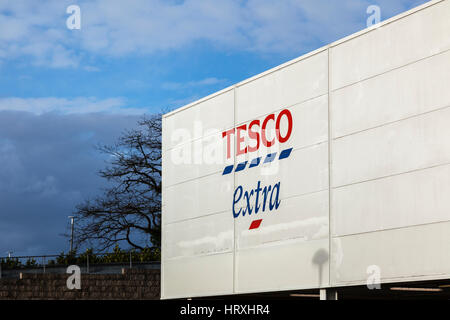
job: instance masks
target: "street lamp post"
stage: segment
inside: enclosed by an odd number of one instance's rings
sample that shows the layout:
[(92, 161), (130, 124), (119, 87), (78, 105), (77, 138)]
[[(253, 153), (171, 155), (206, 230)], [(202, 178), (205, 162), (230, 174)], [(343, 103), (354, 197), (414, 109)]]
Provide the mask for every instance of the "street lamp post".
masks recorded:
[(74, 218), (76, 217), (72, 216), (69, 216), (69, 217), (71, 220), (71, 232), (70, 249), (71, 254), (73, 250), (74, 231)]

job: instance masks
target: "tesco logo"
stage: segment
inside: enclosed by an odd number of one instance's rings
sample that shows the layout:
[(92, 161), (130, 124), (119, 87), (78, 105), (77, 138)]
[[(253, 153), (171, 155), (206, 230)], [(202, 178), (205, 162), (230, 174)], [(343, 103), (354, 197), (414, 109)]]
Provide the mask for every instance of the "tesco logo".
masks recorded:
[[(234, 134), (236, 136), (236, 156), (254, 152), (260, 149), (261, 144), (268, 148), (274, 146), (277, 142), (281, 144), (287, 142), (291, 135), (293, 127), (293, 121), (291, 112), (287, 109), (283, 109), (276, 117), (275, 114), (269, 114), (262, 122), (259, 120), (254, 120), (247, 124), (222, 132), (222, 138), (226, 139), (227, 160), (231, 158), (231, 140)], [(270, 122), (274, 122), (276, 135), (269, 140), (267, 133), (267, 127)], [(284, 118), (287, 123), (287, 130), (283, 136), (280, 129), (281, 122)], [(247, 136), (248, 144), (244, 144)], [(253, 146), (249, 145), (252, 140), (253, 142)]]
[[(261, 146), (269, 148), (277, 144), (282, 144), (288, 141), (291, 136), (293, 128), (293, 118), (291, 113), (288, 109), (284, 109), (276, 115), (275, 113), (267, 115), (262, 122), (259, 120), (254, 120), (247, 124), (222, 132), (222, 138), (226, 138), (227, 159), (231, 158), (231, 139), (235, 134), (236, 144), (236, 156), (258, 151)], [(262, 186), (259, 180), (256, 188), (249, 190), (244, 190), (244, 186), (237, 186), (233, 195), (232, 212), (235, 219), (240, 217), (260, 214), (266, 212), (277, 210), (281, 203), (280, 194), (281, 182), (276, 183), (272, 186)], [(256, 155), (249, 161), (244, 161), (235, 165), (230, 165), (224, 168), (222, 175), (227, 175), (233, 172), (238, 173), (243, 172), (248, 166), (248, 170), (257, 167), (262, 163), (267, 164), (273, 162), (276, 158), (280, 161), (289, 157), (293, 148), (289, 148), (281, 151), (280, 153), (272, 151), (263, 157)], [(264, 219), (260, 218), (251, 222), (249, 230), (258, 229)], [(268, 136), (268, 127), (270, 123), (271, 131), (275, 128), (275, 135)]]

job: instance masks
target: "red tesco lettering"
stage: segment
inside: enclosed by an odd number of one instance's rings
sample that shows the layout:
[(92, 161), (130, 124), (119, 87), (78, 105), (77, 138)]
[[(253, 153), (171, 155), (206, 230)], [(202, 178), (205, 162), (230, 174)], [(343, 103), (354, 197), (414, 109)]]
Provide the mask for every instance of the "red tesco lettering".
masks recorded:
[[(235, 128), (222, 132), (222, 137), (226, 138), (227, 154), (227, 159), (231, 158), (231, 139), (233, 134), (236, 134), (236, 156), (257, 151), (261, 145), (261, 143), (266, 147), (272, 147), (277, 141), (280, 143), (284, 143), (288, 141), (292, 133), (293, 123), (292, 113), (287, 109), (283, 109), (276, 118), (274, 114), (270, 114), (263, 120), (261, 125), (260, 120), (254, 120), (249, 123), (249, 125), (245, 124)], [(269, 141), (268, 139), (266, 130), (267, 126), (270, 121), (275, 122), (275, 126), (276, 136)], [(287, 131), (283, 137), (280, 128), (282, 118), (286, 117), (288, 125)], [(257, 144), (255, 146), (245, 145), (245, 135), (247, 135), (249, 141), (253, 141)]]

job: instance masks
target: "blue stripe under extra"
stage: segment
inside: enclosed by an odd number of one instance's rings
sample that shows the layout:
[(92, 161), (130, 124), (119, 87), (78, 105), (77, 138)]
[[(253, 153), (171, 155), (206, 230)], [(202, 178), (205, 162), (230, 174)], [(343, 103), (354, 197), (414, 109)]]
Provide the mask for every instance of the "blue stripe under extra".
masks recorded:
[(277, 154), (276, 152), (274, 153), (267, 155), (265, 160), (264, 163), (268, 163), (272, 162), (275, 158)]
[(235, 172), (238, 172), (244, 170), (247, 164), (247, 161), (244, 162), (239, 164), (238, 164), (235, 170)]
[(251, 168), (255, 167), (259, 165), (261, 160), (261, 157), (257, 158), (256, 158), (251, 161), (249, 168)]
[(225, 175), (229, 174), (233, 171), (234, 165), (232, 165), (225, 167), (225, 168), (223, 172), (223, 175)]
[(280, 155), (279, 158), (279, 160), (281, 160), (289, 157), (293, 149), (294, 148), (290, 148), (290, 149), (283, 150)]

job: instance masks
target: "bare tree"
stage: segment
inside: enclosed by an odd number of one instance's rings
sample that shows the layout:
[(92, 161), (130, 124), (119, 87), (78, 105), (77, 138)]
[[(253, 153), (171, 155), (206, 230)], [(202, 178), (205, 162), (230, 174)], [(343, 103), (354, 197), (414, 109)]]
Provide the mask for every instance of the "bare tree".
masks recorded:
[(87, 243), (94, 244), (99, 251), (103, 251), (120, 242), (125, 242), (137, 249), (142, 249), (147, 246), (161, 246), (161, 137), (162, 131), (161, 114), (145, 117), (139, 122), (138, 129), (128, 131), (118, 139), (117, 143), (111, 146), (98, 146), (99, 151), (110, 156), (109, 166), (100, 171), (99, 175), (111, 182), (112, 186), (107, 189), (102, 196), (92, 200), (88, 200), (76, 207), (75, 215), (77, 220), (75, 232), (75, 243), (79, 246)]

